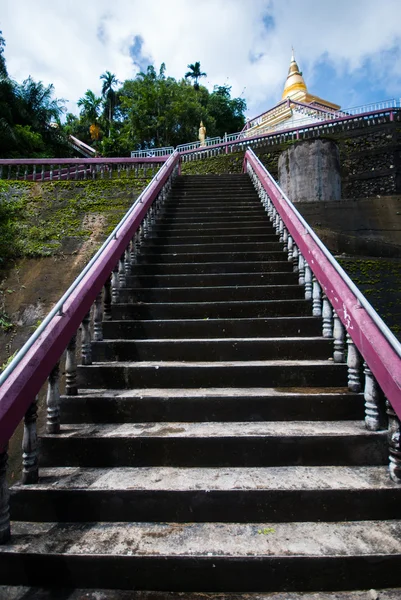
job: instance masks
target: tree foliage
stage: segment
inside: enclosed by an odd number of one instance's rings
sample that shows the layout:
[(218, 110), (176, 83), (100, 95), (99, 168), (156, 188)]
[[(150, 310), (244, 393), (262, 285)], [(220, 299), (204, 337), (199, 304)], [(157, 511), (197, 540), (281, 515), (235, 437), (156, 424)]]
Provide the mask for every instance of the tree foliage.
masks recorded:
[(0, 157), (56, 157), (72, 155), (73, 151), (68, 145), (68, 136), (73, 135), (93, 147), (104, 156), (128, 156), (131, 150), (173, 146), (196, 140), (201, 119), (206, 126), (208, 137), (219, 136), (241, 130), (245, 122), (244, 113), (247, 104), (240, 98), (231, 98), (231, 87), (217, 85), (210, 94), (207, 88), (199, 84), (199, 80), (207, 75), (201, 70), (200, 61), (188, 65), (189, 70), (180, 81), (166, 75), (166, 67), (163, 62), (158, 71), (152, 65), (132, 79), (120, 83), (112, 72), (106, 70), (99, 76), (102, 82), (101, 97), (88, 89), (77, 103), (80, 110), (79, 117), (68, 112), (63, 123), (64, 101), (54, 97), (53, 85), (47, 86), (28, 77), (20, 84), (10, 79), (8, 75), (4, 55), (5, 42), (0, 30)]

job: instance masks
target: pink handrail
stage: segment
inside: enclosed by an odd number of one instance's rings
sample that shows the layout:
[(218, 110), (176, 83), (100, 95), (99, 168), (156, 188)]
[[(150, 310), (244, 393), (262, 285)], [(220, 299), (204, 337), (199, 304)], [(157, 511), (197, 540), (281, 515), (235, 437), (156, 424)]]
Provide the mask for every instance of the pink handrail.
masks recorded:
[(250, 165), (274, 205), (292, 238), (310, 267), (354, 343), (363, 357), (398, 416), (401, 417), (401, 346), (368, 302), (356, 287), (283, 192), (251, 149), (246, 151), (244, 161), (244, 171)]
[(4, 449), (8, 441), (50, 373), (91, 307), (114, 267), (131, 240), (153, 202), (180, 160), (179, 153), (170, 156), (162, 172), (158, 173), (145, 191), (137, 200), (130, 215), (125, 217), (104, 244), (103, 249), (95, 259), (85, 274), (79, 276), (64, 296), (65, 300), (61, 303), (62, 309), (50, 318), (46, 318), (47, 323), (40, 335), (35, 338), (31, 345), (28, 341), (21, 351), (22, 357), (18, 360), (20, 353), (14, 359), (17, 363), (0, 388), (0, 452)]

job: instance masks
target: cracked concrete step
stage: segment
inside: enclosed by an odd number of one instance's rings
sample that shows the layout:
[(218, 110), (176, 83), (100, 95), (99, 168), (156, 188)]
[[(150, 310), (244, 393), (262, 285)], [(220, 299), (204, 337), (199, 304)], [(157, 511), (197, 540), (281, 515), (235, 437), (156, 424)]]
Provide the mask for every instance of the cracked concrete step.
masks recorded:
[(228, 286), (261, 285), (265, 284), (274, 285), (298, 284), (298, 274), (289, 272), (277, 272), (265, 273), (261, 272), (259, 273), (228, 273), (196, 274), (149, 275), (137, 274), (128, 275), (126, 279), (127, 287), (140, 288), (146, 288), (181, 287), (185, 285), (191, 287), (211, 287), (217, 285)]
[(101, 361), (152, 361), (156, 360), (183, 361), (223, 361), (270, 360), (276, 359), (297, 360), (329, 359), (333, 354), (333, 340), (329, 338), (318, 337), (262, 338), (231, 338), (227, 337), (220, 339), (170, 339), (124, 340), (126, 339), (96, 341), (92, 342), (92, 358), (94, 362)]
[(398, 585), (401, 562), (401, 522), (397, 520), (384, 521), (328, 522), (226, 524), (222, 523), (90, 523), (72, 524), (13, 522), (14, 537), (12, 542), (0, 548), (0, 578), (3, 584), (49, 586), (62, 582), (67, 587), (90, 587), (183, 591), (245, 592), (262, 591), (321, 590), (375, 588)]
[(119, 319), (180, 319), (196, 318), (203, 319), (221, 318), (256, 317), (311, 316), (311, 302), (303, 299), (282, 299), (280, 300), (251, 300), (212, 302), (200, 302), (148, 303), (142, 302), (136, 304), (132, 303), (128, 304), (121, 303), (111, 304), (112, 320)]
[(100, 469), (67, 467), (41, 470), (39, 483), (27, 486), (21, 485), (14, 486), (11, 498), (11, 519), (22, 521), (42, 521), (81, 522), (89, 521), (234, 522), (238, 523), (255, 522), (347, 521), (380, 519), (384, 513), (387, 520), (400, 518), (401, 487), (390, 480), (385, 467), (323, 467), (208, 468), (153, 467)]
[(63, 424), (59, 435), (44, 434), (40, 439), (41, 467), (66, 466), (92, 467), (157, 466), (216, 467), (305, 466), (364, 466), (386, 465), (388, 461), (387, 431), (371, 432), (366, 430), (364, 421), (312, 421), (270, 422), (186, 422), (103, 424)]
[(78, 396), (61, 396), (62, 421), (70, 423), (114, 423), (167, 421), (188, 422), (233, 421), (283, 421), (306, 420), (310, 421), (355, 420), (364, 419), (363, 395), (352, 393), (343, 388), (301, 388), (291, 389), (251, 388), (230, 388), (148, 389), (106, 390), (98, 389), (80, 390)]
[(220, 262), (222, 261), (191, 263), (165, 263), (135, 264), (135, 274), (146, 274), (201, 274), (206, 273), (210, 274), (217, 273), (237, 273), (274, 272), (278, 271), (283, 272), (293, 272), (293, 266), (286, 258), (283, 252), (283, 260), (240, 261)]
[(137, 258), (138, 264), (155, 263), (192, 263), (225, 262), (272, 261), (287, 260), (287, 254), (281, 250), (251, 251), (243, 252), (239, 251), (211, 252), (195, 252), (183, 254), (179, 253), (172, 253), (150, 252), (149, 250), (144, 254), (139, 254)]
[[(266, 593), (217, 593), (175, 592), (133, 591), (98, 589), (79, 589), (75, 590), (59, 588), (59, 599), (66, 600), (399, 600), (401, 596), (401, 588), (336, 592), (291, 592), (290, 598), (288, 592)], [(0, 600), (48, 600), (55, 600), (53, 589), (16, 586), (0, 586)]]
[(103, 322), (103, 336), (108, 339), (156, 339), (162, 339), (178, 336), (182, 339), (193, 338), (236, 337), (280, 337), (300, 335), (304, 337), (321, 335), (322, 325), (320, 318), (308, 316), (298, 316), (296, 317), (217, 319), (181, 319), (159, 320), (117, 320)]
[(179, 302), (213, 302), (236, 301), (243, 300), (248, 301), (288, 299), (304, 299), (305, 294), (304, 287), (297, 284), (277, 285), (261, 285), (229, 286), (219, 285), (208, 287), (195, 287), (183, 286), (185, 287), (145, 288), (129, 287), (119, 288), (118, 293), (119, 303), (148, 302), (160, 303)]

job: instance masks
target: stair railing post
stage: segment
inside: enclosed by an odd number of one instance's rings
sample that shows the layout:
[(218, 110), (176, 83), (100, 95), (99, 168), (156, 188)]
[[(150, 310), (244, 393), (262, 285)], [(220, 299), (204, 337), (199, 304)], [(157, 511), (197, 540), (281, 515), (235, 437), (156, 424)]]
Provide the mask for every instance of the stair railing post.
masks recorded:
[(81, 337), (81, 361), (82, 365), (91, 365), (92, 363), (91, 333), (90, 328), (90, 322), (91, 312), (90, 310), (85, 316), (82, 322)]
[(284, 225), (283, 228), (282, 238), (283, 246), (283, 250), (284, 252), (288, 252), (288, 231), (286, 227)]
[(322, 291), (319, 283), (313, 274), (312, 281), (312, 285), (313, 289), (312, 292), (312, 316), (322, 317)]
[(334, 352), (333, 357), (335, 363), (341, 363), (345, 362), (345, 329), (340, 319), (335, 311), (333, 311), (333, 316), (334, 326), (333, 330), (334, 344)]
[(111, 284), (112, 288), (112, 303), (118, 303), (119, 299), (119, 285), (118, 266), (118, 262), (113, 269), (112, 274)]
[(287, 243), (288, 261), (291, 262), (293, 261), (293, 249), (294, 245), (293, 243), (293, 239), (291, 235), (288, 235)]
[(386, 410), (388, 418), (388, 434), (387, 432), (389, 449), (389, 474), (391, 479), (397, 483), (401, 483), (401, 424), (399, 419), (388, 400), (386, 400)]
[(50, 373), (48, 380), (47, 396), (46, 400), (47, 408), (47, 412), (46, 431), (50, 434), (58, 434), (60, 431), (60, 403), (59, 380), (59, 360)]
[(353, 392), (360, 392), (362, 388), (360, 372), (361, 368), (361, 356), (352, 339), (350, 335), (347, 333), (346, 337), (348, 349), (347, 354), (348, 378), (348, 389)]
[(299, 285), (305, 285), (305, 261), (303, 256), (301, 252), (299, 250), (298, 265), (298, 277)]
[(118, 274), (119, 288), (123, 288), (126, 287), (126, 282), (125, 261), (125, 252), (120, 258), (118, 264)]
[(293, 242), (292, 253), (292, 257), (293, 271), (294, 273), (298, 273), (299, 269), (299, 255), (298, 246), (294, 243)]
[(307, 300), (311, 300), (312, 298), (312, 272), (308, 264), (305, 261), (305, 273), (304, 277), (305, 285), (305, 299)]
[(22, 456), (22, 484), (30, 484), (37, 483), (39, 478), (38, 463), (37, 432), (36, 421), (37, 423), (37, 403), (38, 399), (37, 396), (29, 407), (24, 418), (24, 426), (22, 446), (23, 453)]
[(106, 281), (104, 285), (104, 298), (103, 317), (105, 321), (110, 321), (111, 319), (111, 306), (112, 302), (111, 285), (111, 276), (109, 276)]
[(124, 259), (125, 273), (126, 277), (130, 275), (131, 275), (132, 270), (131, 265), (131, 244), (129, 243), (125, 251)]
[(71, 338), (67, 346), (66, 353), (65, 369), (66, 377), (65, 393), (69, 396), (74, 396), (78, 394), (77, 379), (77, 371), (76, 348), (76, 342), (77, 336), (75, 333)]
[(8, 444), (0, 453), (0, 544), (4, 544), (10, 540), (10, 503), (9, 505), (10, 496), (6, 477), (8, 460)]
[(331, 304), (327, 297), (325, 293), (323, 293), (322, 298), (322, 334), (324, 338), (333, 338), (333, 313)]
[(366, 362), (364, 362), (365, 385), (364, 388), (365, 414), (365, 424), (367, 429), (371, 431), (377, 431), (384, 428), (385, 421), (384, 396), (374, 376), (368, 366)]
[(102, 327), (103, 319), (103, 289), (96, 297), (94, 305), (94, 309), (93, 332), (93, 336), (95, 341), (103, 341), (103, 325)]

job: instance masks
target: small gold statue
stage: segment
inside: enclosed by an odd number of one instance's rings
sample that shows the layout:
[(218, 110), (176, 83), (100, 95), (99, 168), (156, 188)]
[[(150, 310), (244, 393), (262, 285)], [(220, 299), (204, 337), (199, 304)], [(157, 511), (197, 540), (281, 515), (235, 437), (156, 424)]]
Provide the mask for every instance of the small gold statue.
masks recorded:
[(200, 146), (205, 146), (206, 131), (206, 127), (204, 125), (202, 120), (200, 123), (199, 134)]

